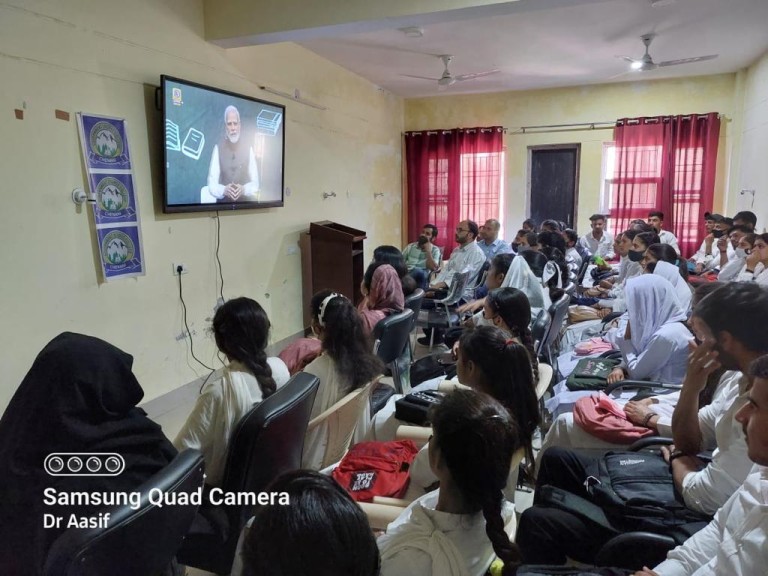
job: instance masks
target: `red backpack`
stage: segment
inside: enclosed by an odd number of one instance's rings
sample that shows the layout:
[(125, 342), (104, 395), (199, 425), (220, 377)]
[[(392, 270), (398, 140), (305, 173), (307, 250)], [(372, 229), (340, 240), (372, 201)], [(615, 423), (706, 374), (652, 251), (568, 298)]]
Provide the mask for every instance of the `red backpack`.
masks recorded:
[(409, 468), (419, 450), (413, 441), (409, 440), (384, 442), (365, 442), (357, 444), (349, 450), (332, 474), (334, 479), (347, 490), (354, 500), (370, 502), (374, 496), (382, 496), (399, 498), (406, 494), (409, 481)]

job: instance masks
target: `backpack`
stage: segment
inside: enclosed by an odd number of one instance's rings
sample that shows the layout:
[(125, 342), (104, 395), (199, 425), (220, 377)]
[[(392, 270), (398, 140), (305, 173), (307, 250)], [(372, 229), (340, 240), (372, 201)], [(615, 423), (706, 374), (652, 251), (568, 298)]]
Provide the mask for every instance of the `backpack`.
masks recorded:
[(589, 500), (552, 486), (546, 486), (541, 495), (543, 503), (565, 510), (617, 533), (641, 530), (670, 536), (677, 544), (681, 544), (710, 521), (711, 517), (687, 508), (677, 495), (669, 466), (660, 455), (649, 452), (608, 452), (595, 461), (588, 470), (585, 485), (590, 496)]
[(440, 403), (446, 393), (432, 390), (422, 392), (414, 392), (407, 395), (395, 402), (395, 417), (399, 420), (412, 423), (421, 426), (428, 424), (428, 412), (431, 407)]
[(347, 491), (354, 500), (369, 502), (376, 496), (400, 498), (406, 494), (409, 481), (409, 469), (419, 450), (414, 442), (409, 440), (386, 442), (365, 442), (357, 444), (350, 449), (332, 473), (333, 478)]
[(608, 358), (585, 358), (578, 361), (577, 365), (568, 377), (566, 381), (566, 387), (571, 391), (580, 391), (603, 390), (607, 385), (607, 378), (615, 367), (621, 363), (621, 360)]
[(441, 363), (439, 354), (436, 354), (423, 357), (413, 363), (410, 368), (410, 378), (411, 386), (415, 386), (425, 381), (440, 377), (451, 379), (456, 376), (456, 367), (455, 363), (451, 364)]

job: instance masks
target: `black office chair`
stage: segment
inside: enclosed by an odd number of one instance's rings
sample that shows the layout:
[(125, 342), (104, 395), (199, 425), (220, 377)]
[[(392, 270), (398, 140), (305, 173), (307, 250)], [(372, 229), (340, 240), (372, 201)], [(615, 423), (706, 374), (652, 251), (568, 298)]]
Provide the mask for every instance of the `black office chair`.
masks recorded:
[(193, 504), (182, 504), (157, 506), (149, 502), (149, 491), (156, 489), (165, 494), (192, 494), (203, 486), (204, 470), (202, 454), (196, 450), (186, 450), (178, 455), (170, 464), (134, 490), (141, 495), (139, 509), (133, 510), (130, 504), (108, 508), (100, 511), (111, 515), (107, 527), (88, 529), (71, 528), (56, 539), (49, 552), (43, 572), (43, 576), (103, 576), (107, 574), (119, 574), (123, 576), (154, 576), (161, 573), (171, 563), (194, 519), (198, 506)]
[(410, 334), (413, 327), (414, 312), (410, 309), (405, 309), (404, 311), (387, 317), (378, 322), (372, 332), (375, 343), (374, 352), (391, 370), (394, 385), (398, 393), (404, 393), (404, 382), (408, 381), (407, 374), (403, 374), (403, 368), (408, 371), (407, 358), (405, 363), (398, 361), (405, 355), (409, 355), (410, 350), (409, 345)]
[(551, 322), (546, 334), (542, 348), (542, 356), (544, 361), (552, 366), (556, 375), (558, 374), (557, 357), (559, 350), (559, 336), (567, 318), (568, 307), (570, 302), (570, 297), (566, 294), (550, 306), (548, 311), (551, 318)]
[(542, 356), (548, 330), (551, 323), (551, 317), (548, 311), (542, 309), (534, 320), (530, 327), (535, 352), (538, 357)]
[(414, 327), (422, 306), (423, 299), (424, 299), (425, 292), (422, 288), (417, 288), (416, 290), (405, 298), (404, 304), (405, 308), (411, 309), (414, 314), (412, 320)]
[[(231, 437), (222, 486), (223, 493), (243, 494), (263, 492), (274, 479), (284, 472), (300, 468), (305, 433), (320, 380), (312, 374), (302, 372), (296, 374), (272, 395), (257, 405), (241, 419)], [(216, 506), (205, 502), (176, 558), (183, 564), (218, 574), (230, 574), (237, 542), (243, 527), (254, 512), (255, 505), (223, 505)]]

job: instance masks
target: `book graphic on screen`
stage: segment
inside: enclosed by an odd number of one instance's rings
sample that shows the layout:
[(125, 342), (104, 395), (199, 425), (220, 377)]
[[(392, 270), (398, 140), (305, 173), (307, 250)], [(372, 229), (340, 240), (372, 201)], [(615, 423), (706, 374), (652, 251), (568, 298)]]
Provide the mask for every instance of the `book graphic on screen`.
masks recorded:
[(181, 144), (180, 139), (179, 126), (172, 121), (167, 118), (165, 123), (166, 129), (166, 148), (170, 150), (177, 151), (181, 151)]
[(257, 121), (257, 128), (260, 133), (265, 133), (274, 136), (277, 134), (282, 120), (282, 113), (264, 109), (258, 114), (256, 121)]
[(194, 128), (190, 128), (185, 138), (182, 148), (182, 153), (187, 156), (195, 160), (200, 159), (205, 142), (205, 135)]

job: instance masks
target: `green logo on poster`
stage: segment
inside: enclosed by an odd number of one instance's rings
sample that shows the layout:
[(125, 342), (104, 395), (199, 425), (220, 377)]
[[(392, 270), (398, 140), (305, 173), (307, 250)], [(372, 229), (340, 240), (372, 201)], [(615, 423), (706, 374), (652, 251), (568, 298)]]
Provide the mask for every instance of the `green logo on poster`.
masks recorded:
[(116, 230), (107, 234), (102, 241), (102, 256), (106, 263), (114, 265), (119, 265), (134, 258), (135, 250), (134, 243), (128, 235), (121, 231)]
[(124, 184), (115, 178), (111, 177), (107, 177), (98, 182), (96, 193), (97, 201), (100, 209), (108, 212), (118, 212), (128, 207), (129, 201), (129, 194)]
[(100, 121), (93, 126), (90, 132), (90, 146), (92, 151), (101, 157), (110, 158), (115, 158), (123, 155), (123, 142), (119, 132), (111, 123), (104, 121)]

